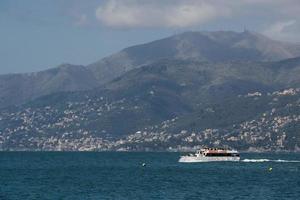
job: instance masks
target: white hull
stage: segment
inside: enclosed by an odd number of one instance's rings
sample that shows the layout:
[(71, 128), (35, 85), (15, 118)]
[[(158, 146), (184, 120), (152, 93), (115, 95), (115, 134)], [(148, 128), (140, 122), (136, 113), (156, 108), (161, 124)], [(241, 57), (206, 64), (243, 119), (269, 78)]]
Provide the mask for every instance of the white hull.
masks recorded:
[(198, 156), (181, 156), (178, 162), (192, 163), (193, 162), (206, 162), (223, 161), (239, 161), (240, 159), (240, 157), (227, 157), (221, 156), (223, 157), (219, 156), (221, 157), (216, 156), (212, 157)]

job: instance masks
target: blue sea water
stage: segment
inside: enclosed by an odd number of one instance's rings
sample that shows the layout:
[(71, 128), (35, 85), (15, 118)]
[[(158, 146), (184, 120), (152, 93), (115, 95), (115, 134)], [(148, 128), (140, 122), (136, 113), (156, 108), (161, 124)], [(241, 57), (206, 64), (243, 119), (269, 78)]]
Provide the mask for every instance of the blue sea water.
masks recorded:
[[(0, 199), (8, 200), (21, 199), (64, 199), (68, 200), (103, 199), (144, 199), (221, 199), (254, 199), (271, 200), (300, 199), (300, 161), (300, 154), (294, 153), (272, 154), (241, 154), (243, 162), (191, 163), (177, 163), (180, 153), (148, 153), (88, 152), (84, 153), (78, 152), (0, 152)], [(143, 168), (142, 163), (147, 163)]]

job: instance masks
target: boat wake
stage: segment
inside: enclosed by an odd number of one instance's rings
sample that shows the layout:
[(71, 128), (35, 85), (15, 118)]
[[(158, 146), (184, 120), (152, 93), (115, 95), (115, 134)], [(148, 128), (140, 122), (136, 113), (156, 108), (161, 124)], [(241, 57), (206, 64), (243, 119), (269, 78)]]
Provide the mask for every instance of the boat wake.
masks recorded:
[(240, 161), (243, 162), (273, 162), (288, 163), (300, 163), (300, 160), (284, 160), (278, 159), (278, 160), (262, 159), (244, 159)]

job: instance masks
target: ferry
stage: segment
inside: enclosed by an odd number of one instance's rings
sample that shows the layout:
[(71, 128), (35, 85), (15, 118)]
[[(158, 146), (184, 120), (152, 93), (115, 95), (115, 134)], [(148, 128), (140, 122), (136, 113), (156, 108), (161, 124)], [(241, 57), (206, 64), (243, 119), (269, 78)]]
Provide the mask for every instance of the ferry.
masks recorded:
[(203, 162), (222, 161), (239, 161), (240, 159), (240, 157), (238, 151), (219, 148), (202, 148), (204, 149), (197, 150), (196, 153), (180, 157), (179, 162)]

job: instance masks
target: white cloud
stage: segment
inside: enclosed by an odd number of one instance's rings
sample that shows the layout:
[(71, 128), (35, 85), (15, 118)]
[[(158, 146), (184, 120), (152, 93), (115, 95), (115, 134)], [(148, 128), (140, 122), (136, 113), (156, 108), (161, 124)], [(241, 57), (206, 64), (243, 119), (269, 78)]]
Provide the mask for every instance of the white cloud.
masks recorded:
[(176, 0), (161, 0), (147, 1), (139, 0), (141, 1), (133, 0), (109, 0), (104, 4), (96, 9), (96, 15), (97, 19), (106, 26), (115, 27), (126, 27), (124, 28), (133, 27), (189, 27), (194, 26), (208, 22), (220, 16), (226, 16), (230, 14), (230, 11), (225, 7), (220, 8), (215, 4), (208, 1), (198, 0), (188, 0), (184, 1)]
[[(104, 0), (100, 6), (96, 8), (96, 19), (104, 26), (116, 28), (180, 28), (187, 29), (193, 27), (199, 27), (204, 24), (219, 24), (218, 26), (224, 22), (224, 29), (226, 25), (242, 29), (238, 26), (246, 26), (254, 27), (254, 31), (262, 32), (276, 39), (293, 40), (300, 41), (300, 35), (298, 37), (300, 17), (300, 0)], [(270, 23), (274, 25), (269, 26)], [(266, 29), (261, 27), (267, 27)]]
[(96, 9), (96, 18), (104, 25), (111, 27), (124, 28), (147, 27), (190, 27), (199, 25), (229, 16), (239, 17), (244, 15), (253, 15), (253, 19), (257, 15), (271, 16), (275, 17), (281, 15), (287, 18), (299, 18), (300, 8), (300, 0), (150, 0), (107, 0)]
[(267, 33), (274, 34), (278, 34), (279, 32), (279, 34), (285, 31), (286, 28), (291, 26), (295, 25), (296, 21), (297, 20), (291, 20), (287, 21), (284, 21), (278, 22), (272, 25), (266, 32)]
[(287, 21), (279, 21), (271, 25), (270, 27), (266, 28), (263, 32), (264, 34), (276, 39), (283, 40), (294, 40), (298, 38), (298, 34), (295, 33), (297, 32), (293, 30), (296, 28), (297, 28), (297, 21), (295, 20), (289, 20)]

